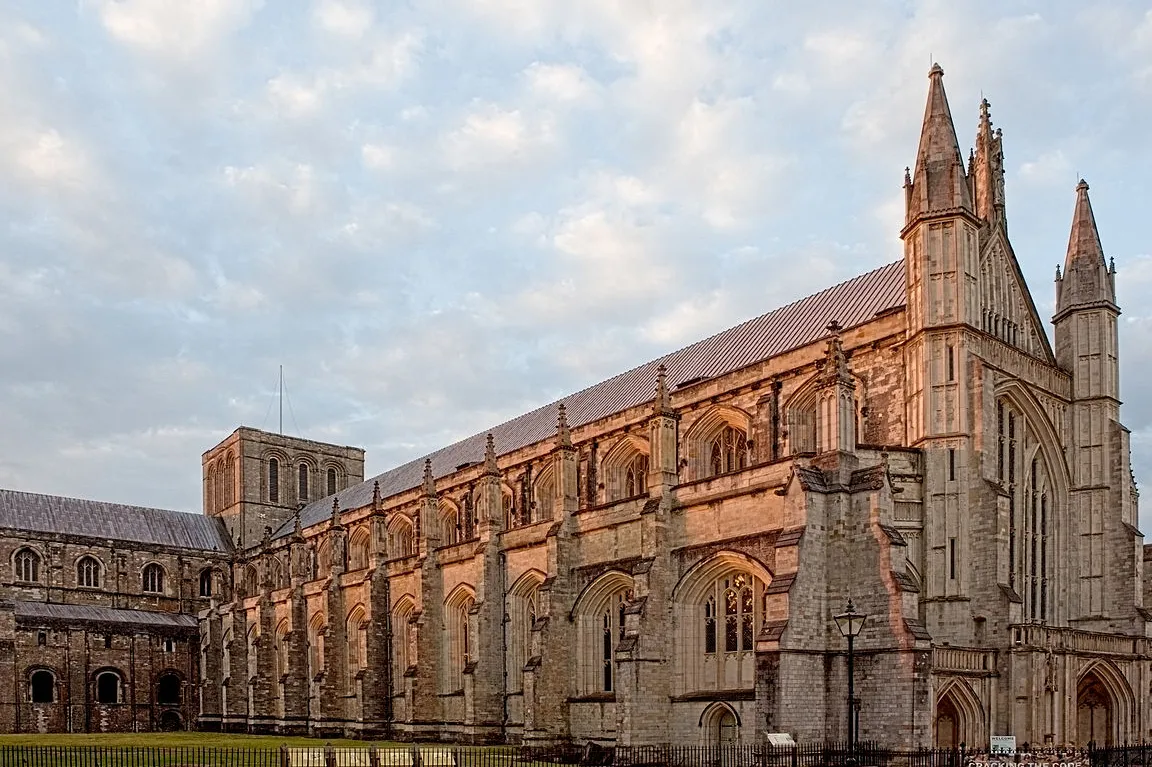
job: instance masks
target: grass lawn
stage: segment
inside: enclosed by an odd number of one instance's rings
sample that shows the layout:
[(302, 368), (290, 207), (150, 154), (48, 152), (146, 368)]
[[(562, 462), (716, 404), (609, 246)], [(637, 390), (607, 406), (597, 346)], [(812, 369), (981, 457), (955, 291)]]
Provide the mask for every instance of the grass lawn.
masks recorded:
[(128, 747), (158, 748), (167, 747), (213, 747), (273, 749), (285, 744), (294, 747), (323, 747), (326, 742), (341, 747), (393, 746), (408, 745), (381, 741), (375, 742), (360, 740), (332, 739), (327, 740), (318, 738), (189, 732), (168, 733), (51, 734), (0, 735), (0, 747), (9, 746)]

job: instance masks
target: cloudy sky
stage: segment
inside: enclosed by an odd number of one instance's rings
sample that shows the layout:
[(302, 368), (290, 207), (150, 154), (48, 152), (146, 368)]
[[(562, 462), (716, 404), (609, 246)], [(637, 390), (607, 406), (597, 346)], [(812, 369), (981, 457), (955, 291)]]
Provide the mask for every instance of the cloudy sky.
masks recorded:
[(940, 61), (965, 153), (973, 140), (982, 92), (1005, 135), (1010, 233), (1042, 315), (1052, 315), (1053, 273), (1065, 252), (1077, 177), (1088, 178), (1105, 249), (1118, 263), (1125, 422), (1133, 431), (1137, 477), (1152, 479), (1152, 251), (1146, 234), (1152, 172), (1152, 13), (1145, 2), (806, 2), (648, 0), (414, 0), (390, 2), (253, 0), (16, 0), (0, 13), (0, 486), (187, 510), (199, 509), (199, 455), (240, 424), (275, 430), (278, 365), (284, 366), (290, 400), (285, 432), (367, 448), (370, 475), (803, 295), (900, 257), (902, 177), (914, 156), (931, 60)]

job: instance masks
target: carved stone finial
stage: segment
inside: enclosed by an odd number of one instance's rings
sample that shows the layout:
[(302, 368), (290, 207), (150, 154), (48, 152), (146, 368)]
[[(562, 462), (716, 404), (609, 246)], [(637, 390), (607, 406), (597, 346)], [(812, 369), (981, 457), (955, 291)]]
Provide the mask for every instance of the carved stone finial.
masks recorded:
[(666, 368), (664, 364), (660, 364), (657, 369), (657, 376), (654, 409), (656, 413), (666, 413), (671, 412), (671, 406), (666, 377)]
[(1058, 281), (1062, 279), (1062, 272), (1059, 263), (1056, 267), (1056, 275), (1055, 279)]
[(490, 432), (487, 436), (484, 461), (484, 475), (498, 476), (499, 472), (497, 464), (495, 447), (493, 435)]
[(567, 419), (565, 403), (561, 402), (558, 406), (557, 427), (557, 444), (562, 447), (572, 447), (571, 431)]
[(912, 183), (910, 172), (910, 167), (906, 166), (905, 170), (904, 185), (906, 187), (911, 187)]
[(375, 480), (373, 487), (372, 504), (374, 510), (378, 510), (381, 498), (380, 495), (380, 485), (379, 480)]
[(294, 536), (298, 538), (302, 536), (302, 528), (300, 508), (298, 507), (296, 510), (294, 517)]
[(820, 364), (821, 368), (821, 378), (826, 381), (839, 381), (852, 385), (853, 383), (847, 361), (847, 356), (843, 348), (841, 336), (842, 327), (837, 320), (832, 320), (826, 328), (831, 334), (828, 340), (824, 358)]
[(424, 465), (423, 478), (422, 485), (423, 493), (426, 498), (433, 498), (436, 494), (435, 483), (430, 459), (426, 459)]
[(1109, 262), (1109, 273), (1115, 275), (1116, 271), (1114, 257), (1110, 257)]
[(334, 528), (340, 525), (339, 513), (339, 499), (334, 497), (333, 500), (331, 516), (331, 523)]

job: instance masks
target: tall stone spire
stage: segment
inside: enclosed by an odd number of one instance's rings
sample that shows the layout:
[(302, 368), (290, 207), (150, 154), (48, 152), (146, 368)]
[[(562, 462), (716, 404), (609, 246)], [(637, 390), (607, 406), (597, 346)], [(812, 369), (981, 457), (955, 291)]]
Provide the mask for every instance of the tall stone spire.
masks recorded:
[(1114, 270), (1106, 263), (1088, 192), (1089, 186), (1082, 178), (1076, 188), (1076, 200), (1069, 242), (1062, 276), (1057, 281), (1056, 319), (1075, 308), (1096, 305), (1116, 305)]
[(980, 116), (976, 139), (976, 146), (970, 175), (975, 199), (975, 211), (981, 219), (991, 224), (1005, 223), (1004, 178), (1004, 162), (1001, 133), (999, 129), (993, 131), (990, 116), (990, 105), (987, 99), (983, 99), (980, 106)]
[(910, 226), (919, 219), (937, 213), (954, 212), (958, 210), (973, 211), (970, 189), (943, 84), (943, 69), (935, 63), (929, 73), (930, 84), (915, 168), (906, 192), (907, 211), (906, 225)]

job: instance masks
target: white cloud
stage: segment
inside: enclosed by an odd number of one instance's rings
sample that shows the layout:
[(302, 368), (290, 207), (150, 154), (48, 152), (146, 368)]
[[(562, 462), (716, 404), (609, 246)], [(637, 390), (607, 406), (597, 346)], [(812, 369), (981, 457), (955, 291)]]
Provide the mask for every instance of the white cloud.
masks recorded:
[(586, 102), (592, 99), (595, 93), (596, 87), (581, 66), (570, 64), (546, 64), (535, 62), (523, 72), (532, 94), (551, 101), (566, 102)]
[(98, 11), (104, 27), (113, 38), (144, 53), (162, 58), (190, 59), (202, 56), (221, 43), (224, 38), (247, 24), (262, 4), (262, 0), (202, 0), (174, 3), (164, 0), (104, 0), (98, 4)]
[(362, 160), (365, 166), (373, 169), (381, 170), (391, 168), (395, 162), (396, 152), (395, 148), (387, 145), (376, 143), (365, 143), (361, 148), (361, 154)]
[(374, 12), (370, 6), (360, 3), (341, 2), (340, 0), (319, 0), (314, 5), (313, 14), (316, 21), (324, 30), (344, 38), (358, 38), (364, 35), (374, 23)]
[(519, 165), (529, 162), (541, 151), (556, 143), (554, 120), (550, 114), (539, 112), (529, 115), (518, 109), (504, 109), (494, 103), (475, 104), (463, 118), (460, 125), (446, 134), (442, 140), (445, 162), (452, 170), (462, 170)]
[(1021, 163), (1019, 171), (1020, 179), (1028, 183), (1041, 185), (1067, 183), (1074, 184), (1073, 175), (1073, 169), (1063, 150), (1057, 149), (1047, 152), (1041, 153), (1033, 159)]

